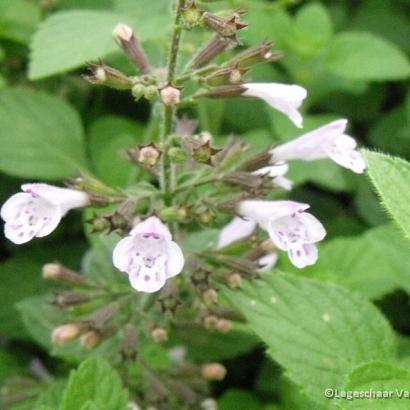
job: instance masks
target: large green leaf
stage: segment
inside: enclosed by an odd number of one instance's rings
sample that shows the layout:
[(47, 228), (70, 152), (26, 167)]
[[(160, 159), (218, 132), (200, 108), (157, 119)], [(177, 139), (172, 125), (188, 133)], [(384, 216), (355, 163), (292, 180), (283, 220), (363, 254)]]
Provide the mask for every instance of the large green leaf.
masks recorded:
[(342, 77), (355, 80), (381, 81), (407, 79), (410, 75), (410, 64), (406, 55), (397, 46), (378, 36), (370, 33), (362, 32), (346, 32), (336, 36), (331, 46), (328, 57), (326, 62), (326, 66), (329, 71)]
[(400, 158), (374, 152), (366, 151), (365, 154), (369, 167), (368, 172), (371, 180), (381, 198), (383, 204), (396, 222), (404, 232), (407, 238), (410, 239), (410, 209), (409, 205), (410, 201), (410, 163)]
[(404, 369), (396, 367), (388, 363), (376, 361), (360, 366), (352, 371), (343, 390), (347, 392), (373, 392), (374, 395), (378, 392), (386, 392), (385, 398), (376, 397), (352, 399), (338, 399), (340, 407), (344, 409), (377, 410), (391, 409), (398, 410), (410, 408), (408, 403), (410, 388), (410, 372)]
[(352, 237), (342, 237), (327, 241), (319, 247), (319, 259), (316, 264), (303, 270), (305, 275), (332, 281), (361, 292), (370, 298), (377, 299), (398, 288), (410, 289), (410, 254), (408, 244), (394, 225), (388, 224), (366, 231), (363, 235)]
[(8, 89), (0, 93), (0, 141), (1, 147), (0, 170), (9, 174), (21, 177), (55, 180), (73, 175), (86, 166), (83, 130), (79, 116), (73, 108), (60, 99), (42, 92), (20, 89)]
[[(108, 410), (127, 410), (128, 394), (123, 388), (120, 378), (116, 371), (102, 358), (90, 358), (83, 362), (78, 369), (72, 372), (59, 410), (77, 410), (93, 408)], [(90, 403), (95, 406), (90, 407)]]
[(395, 350), (395, 346), (393, 333), (387, 322), (374, 306), (362, 297), (347, 290), (330, 283), (323, 283), (291, 274), (276, 273), (262, 280), (248, 283), (239, 291), (226, 291), (227, 298), (244, 314), (253, 329), (265, 343), (269, 353), (285, 370), (291, 380), (303, 387), (309, 397), (321, 403), (325, 401), (323, 393), (325, 388), (342, 388), (345, 378), (355, 366), (373, 360), (392, 360)]
[(29, 77), (34, 80), (63, 72), (80, 66), (89, 61), (101, 58), (119, 49), (114, 40), (112, 34), (114, 27), (124, 19), (115, 13), (101, 11), (83, 10), (75, 10), (71, 11), (62, 11), (54, 14), (42, 22), (34, 36), (31, 46), (31, 60), (29, 68)]

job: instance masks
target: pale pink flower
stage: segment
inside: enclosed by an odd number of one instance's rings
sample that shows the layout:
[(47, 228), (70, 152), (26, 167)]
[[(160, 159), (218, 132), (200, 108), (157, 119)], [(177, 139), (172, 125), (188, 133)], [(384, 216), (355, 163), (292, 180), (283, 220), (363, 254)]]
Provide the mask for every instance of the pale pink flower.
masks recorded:
[(129, 236), (119, 241), (113, 252), (113, 265), (123, 272), (128, 273), (131, 286), (136, 290), (149, 293), (156, 292), (164, 286), (166, 280), (177, 275), (182, 271), (184, 264), (184, 257), (179, 245), (172, 240), (172, 236), (168, 228), (156, 217), (152, 216), (135, 226), (131, 231)]
[(57, 226), (64, 215), (71, 209), (83, 207), (89, 204), (89, 198), (87, 194), (81, 191), (71, 189), (55, 187), (44, 183), (33, 183), (29, 184), (23, 184), (21, 188), (23, 192), (11, 196), (3, 205), (0, 212), (1, 217), (5, 222), (5, 236), (10, 240), (16, 244), (22, 244), (29, 241), (34, 237), (43, 237), (51, 233)]
[(307, 90), (300, 86), (296, 85), (288, 85), (276, 83), (247, 83), (242, 85), (247, 89), (242, 95), (252, 97), (256, 97), (261, 99), (268, 103), (271, 106), (284, 114), (299, 128), (303, 128), (303, 118), (298, 110), (302, 104), (307, 95)]
[(309, 205), (291, 201), (274, 201), (252, 200), (241, 201), (238, 207), (238, 213), (244, 217), (253, 220), (263, 229), (268, 232), (270, 238), (276, 247), (287, 252), (291, 261), (296, 267), (301, 268), (314, 264), (317, 260), (317, 249), (315, 243), (325, 238), (326, 232), (322, 224), (312, 215), (304, 211), (310, 207)]
[(363, 173), (366, 168), (366, 164), (363, 157), (357, 149), (357, 144), (355, 140), (344, 133), (347, 125), (347, 119), (340, 119), (305, 134), (287, 143), (278, 146), (271, 150), (272, 159), (272, 163), (281, 162), (298, 159), (308, 161), (329, 158), (338, 164), (357, 173)]

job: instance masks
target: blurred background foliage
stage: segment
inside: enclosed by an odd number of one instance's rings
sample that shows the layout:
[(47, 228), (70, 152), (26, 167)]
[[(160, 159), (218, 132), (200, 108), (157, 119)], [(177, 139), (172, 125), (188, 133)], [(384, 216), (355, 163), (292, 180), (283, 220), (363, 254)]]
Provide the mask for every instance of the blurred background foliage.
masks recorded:
[[(163, 64), (170, 27), (170, 0), (0, 0), (0, 202), (18, 190), (22, 181), (44, 180), (58, 182), (75, 175), (78, 169), (88, 170), (111, 186), (128, 186), (141, 176), (121, 155), (124, 149), (155, 137), (159, 124), (149, 123), (149, 105), (144, 101), (135, 103), (130, 94), (91, 86), (80, 76), (85, 73), (84, 62), (100, 59), (132, 75), (134, 68), (119, 51), (111, 35), (112, 29), (120, 20), (132, 25), (142, 40), (151, 60), (158, 65)], [(245, 7), (249, 28), (240, 33), (245, 47), (268, 39), (274, 41), (276, 49), (283, 51), (284, 57), (279, 63), (257, 66), (249, 75), (255, 81), (296, 83), (308, 88), (309, 96), (304, 106), (305, 131), (344, 116), (350, 120), (349, 133), (365, 146), (410, 160), (410, 41), (410, 0), (337, 0), (309, 1), (287, 0), (227, 0), (207, 4), (212, 9)], [(410, 291), (410, 257), (408, 245), (384, 212), (367, 178), (354, 175), (329, 161), (293, 164), (290, 175), (297, 185), (291, 198), (311, 204), (312, 211), (327, 227), (329, 239), (321, 245), (319, 264), (297, 273), (342, 284), (376, 302), (400, 336), (400, 349), (403, 353), (403, 366), (410, 367), (410, 311), (408, 295)], [(80, 267), (81, 256), (88, 247), (80, 214), (70, 214), (56, 232), (21, 249), (0, 238), (0, 383), (10, 376), (30, 375), (29, 364), (33, 357), (39, 357), (51, 371), (62, 376), (66, 374), (68, 357), (50, 358), (44, 338), (26, 326), (30, 321), (31, 307), (22, 301), (29, 297), (41, 295), (49, 286), (41, 280), (40, 269), (45, 262), (57, 260), (75, 269)], [(264, 358), (262, 350), (247, 336), (238, 347), (229, 339), (215, 342), (200, 334), (187, 341), (194, 355), (225, 361), (229, 371), (227, 380), (216, 387), (222, 410), (275, 409), (266, 403), (280, 399), (280, 408), (293, 409), (309, 408), (292, 383), (282, 376), (278, 366)], [(300, 135), (288, 120), (258, 100), (203, 101), (198, 107), (184, 110), (191, 117), (199, 116), (199, 129), (210, 131), (218, 144), (231, 134), (240, 135), (256, 149)], [(200, 29), (184, 34), (181, 67), (209, 34)], [(285, 259), (280, 266), (289, 271), (295, 271)], [(175, 335), (177, 340), (184, 340), (184, 335)]]

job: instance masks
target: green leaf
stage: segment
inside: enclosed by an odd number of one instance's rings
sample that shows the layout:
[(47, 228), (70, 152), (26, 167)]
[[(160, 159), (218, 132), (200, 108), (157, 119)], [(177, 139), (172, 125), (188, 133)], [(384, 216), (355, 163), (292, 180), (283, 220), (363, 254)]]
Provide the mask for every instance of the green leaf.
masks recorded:
[(323, 393), (325, 388), (341, 388), (347, 375), (354, 367), (371, 360), (392, 360), (395, 350), (395, 341), (393, 333), (387, 322), (374, 306), (362, 297), (332, 283), (324, 283), (290, 274), (286, 274), (278, 272), (263, 280), (247, 283), (238, 291), (225, 291), (228, 298), (233, 304), (247, 319), (251, 327), (267, 346), (269, 355), (284, 368), (288, 377), (297, 384), (304, 387), (306, 394), (314, 400), (323, 403), (325, 399)]
[(112, 36), (112, 32), (116, 25), (124, 19), (118, 15), (110, 12), (86, 10), (59, 11), (41, 23), (38, 30), (35, 34), (31, 46), (31, 59), (29, 69), (29, 78), (34, 80), (61, 73), (80, 66), (89, 61), (104, 57), (108, 54), (119, 50)]
[(8, 89), (0, 93), (0, 142), (2, 149), (2, 154), (0, 158), (0, 170), (11, 175), (28, 178), (54, 180), (72, 176), (86, 166), (83, 130), (79, 116), (73, 108), (59, 98), (44, 93), (21, 89)]
[(387, 408), (397, 410), (403, 409), (404, 410), (409, 408), (408, 403), (410, 388), (410, 372), (387, 363), (375, 361), (360, 366), (352, 371), (343, 390), (345, 391), (370, 392), (385, 392), (392, 397), (382, 398), (365, 398), (349, 400), (340, 399), (341, 404), (343, 409), (357, 409), (364, 410), (368, 409), (375, 410), (383, 410)]
[(398, 80), (407, 79), (410, 75), (410, 64), (407, 57), (397, 46), (382, 38), (373, 34), (362, 32), (346, 32), (336, 36), (331, 46), (326, 62), (326, 66), (329, 71), (341, 77), (356, 80), (375, 81)]
[(41, 10), (38, 4), (24, 0), (0, 0), (0, 38), (5, 38), (23, 44), (27, 44), (38, 23), (41, 21)]
[(78, 369), (72, 372), (59, 410), (75, 410), (100, 408), (106, 410), (127, 410), (128, 395), (122, 386), (121, 381), (116, 371), (112, 369), (108, 363), (103, 358), (90, 358), (83, 362)]
[(303, 274), (329, 280), (365, 294), (369, 298), (376, 299), (398, 288), (410, 289), (410, 256), (408, 244), (395, 226), (389, 224), (365, 231), (361, 236), (337, 238), (326, 242), (319, 248), (319, 260), (314, 266), (304, 269)]
[(394, 157), (384, 154), (369, 151), (365, 151), (365, 155), (368, 163), (368, 172), (371, 180), (381, 198), (382, 203), (396, 222), (404, 232), (406, 237), (410, 240), (410, 208), (408, 205), (410, 202), (410, 163), (400, 158)]
[(137, 170), (136, 165), (127, 160), (124, 153), (125, 150), (134, 146), (138, 143), (142, 143), (143, 130), (141, 125), (124, 117), (116, 116), (103, 116), (93, 122), (90, 128), (90, 149), (91, 157), (95, 170), (97, 176), (105, 182), (113, 187), (124, 186), (130, 183), (131, 177), (136, 174)]
[(260, 401), (253, 395), (248, 391), (244, 390), (232, 389), (228, 389), (218, 400), (218, 410), (263, 410), (264, 407)]

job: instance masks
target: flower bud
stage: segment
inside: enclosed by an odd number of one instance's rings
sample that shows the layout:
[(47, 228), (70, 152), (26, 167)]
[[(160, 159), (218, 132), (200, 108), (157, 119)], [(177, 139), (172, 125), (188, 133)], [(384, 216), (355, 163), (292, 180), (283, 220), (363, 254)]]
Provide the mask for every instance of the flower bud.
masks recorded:
[(265, 41), (261, 44), (247, 49), (242, 52), (230, 60), (225, 64), (228, 66), (240, 66), (238, 67), (248, 66), (260, 62), (271, 62), (279, 60), (282, 56), (282, 53), (276, 52), (271, 51), (272, 46), (272, 42)]
[(204, 325), (206, 329), (210, 330), (214, 330), (218, 327), (217, 326), (219, 319), (214, 315), (209, 315), (204, 318)]
[(180, 102), (180, 97), (181, 93), (180, 89), (171, 85), (172, 84), (168, 84), (161, 89), (160, 90), (160, 96), (163, 103), (168, 106), (174, 106), (179, 104)]
[(129, 159), (134, 162), (138, 165), (145, 169), (151, 170), (158, 162), (162, 152), (154, 143), (149, 143), (151, 144), (137, 146), (126, 151)]
[(100, 342), (101, 341), (101, 337), (99, 333), (94, 330), (90, 330), (84, 334), (80, 337), (80, 345), (87, 350), (91, 350), (97, 346)]
[(145, 87), (143, 84), (139, 83), (138, 83), (134, 85), (131, 90), (132, 96), (134, 97), (135, 101), (137, 101), (145, 95)]
[(92, 74), (83, 76), (86, 80), (93, 84), (99, 85), (103, 85), (114, 89), (123, 90), (132, 89), (133, 83), (131, 79), (118, 70), (108, 66), (101, 62), (98, 64), (89, 63), (88, 67)]
[(115, 28), (113, 32), (114, 37), (127, 55), (141, 71), (141, 72), (146, 73), (150, 71), (150, 64), (148, 59), (140, 43), (135, 36), (132, 28), (120, 22)]
[(184, 25), (187, 29), (191, 29), (196, 26), (200, 24), (201, 22), (203, 12), (198, 8), (195, 0), (189, 0), (186, 7), (182, 10), (182, 17)]
[(55, 302), (57, 306), (64, 307), (85, 303), (89, 301), (90, 300), (90, 296), (89, 295), (85, 293), (71, 292), (60, 292), (56, 297)]
[(175, 222), (186, 223), (190, 221), (191, 220), (190, 215), (190, 210), (188, 206), (174, 206), (176, 207), (171, 207), (163, 208), (159, 213), (160, 219), (165, 221), (168, 222)]
[(54, 344), (63, 345), (75, 339), (80, 335), (81, 331), (81, 325), (74, 323), (70, 323), (58, 327), (53, 330), (51, 337), (51, 339)]
[(149, 85), (145, 87), (144, 92), (144, 96), (147, 100), (151, 100), (155, 99), (158, 95), (158, 91), (156, 86), (152, 85)]
[(179, 164), (182, 164), (186, 162), (187, 156), (186, 152), (182, 149), (177, 147), (171, 147), (168, 151), (168, 156), (175, 162)]
[(242, 283), (242, 277), (240, 274), (236, 273), (232, 274), (228, 277), (228, 286), (233, 289), (238, 288), (240, 288)]
[(85, 222), (91, 224), (91, 232), (94, 233), (98, 233), (103, 232), (112, 228), (109, 219), (103, 216), (95, 216), (95, 217)]
[(203, 300), (205, 304), (209, 305), (217, 303), (218, 299), (218, 294), (215, 289), (210, 288), (208, 289), (202, 293), (202, 300)]
[(237, 42), (231, 39), (223, 37), (216, 33), (211, 39), (200, 48), (189, 63), (190, 67), (194, 69), (198, 69), (204, 67), (220, 54), (229, 49), (236, 46)]
[(54, 263), (50, 263), (43, 266), (42, 271), (42, 275), (44, 279), (51, 280), (61, 281), (76, 285), (87, 285), (88, 281), (84, 277), (77, 273), (67, 268), (60, 264)]
[(206, 363), (208, 364), (204, 364), (201, 368), (201, 374), (204, 379), (211, 381), (219, 381), (223, 380), (226, 375), (226, 369), (222, 364), (218, 363)]
[(232, 328), (232, 323), (231, 321), (227, 319), (221, 318), (220, 320), (219, 318), (216, 324), (216, 330), (220, 332), (221, 333), (228, 333)]
[(152, 338), (155, 343), (163, 343), (167, 341), (168, 340), (168, 336), (166, 330), (162, 328), (158, 327), (155, 327), (151, 332), (151, 336)]

